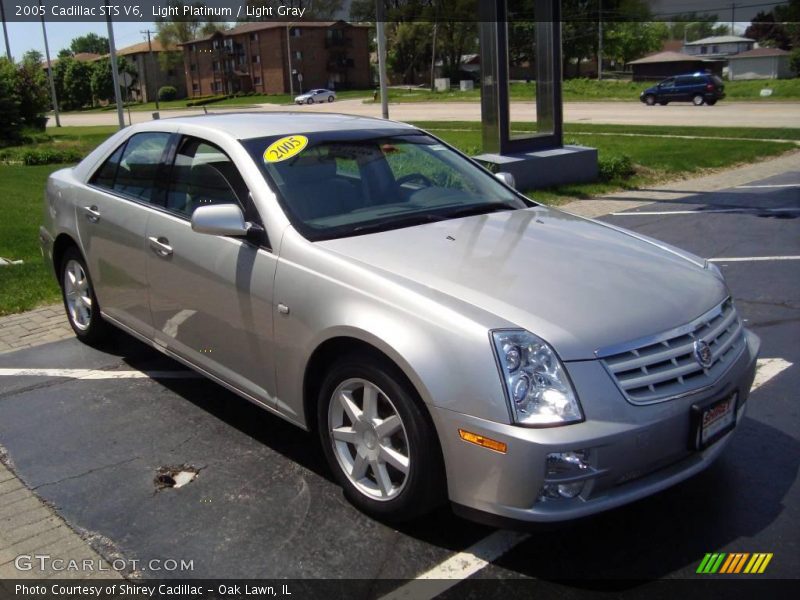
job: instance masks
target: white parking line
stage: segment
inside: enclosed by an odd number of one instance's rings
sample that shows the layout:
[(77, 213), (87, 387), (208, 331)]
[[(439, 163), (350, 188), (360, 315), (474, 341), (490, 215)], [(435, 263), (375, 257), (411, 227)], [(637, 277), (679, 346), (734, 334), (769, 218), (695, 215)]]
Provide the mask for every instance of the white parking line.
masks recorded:
[(742, 207), (740, 208), (720, 209), (698, 210), (650, 211), (642, 211), (620, 212), (610, 213), (611, 216), (650, 216), (673, 215), (686, 215), (688, 214), (697, 215), (731, 213), (746, 213), (750, 212), (761, 213), (771, 213), (800, 212), (800, 207), (764, 208)]
[(779, 188), (796, 187), (800, 187), (800, 183), (791, 183), (789, 184), (773, 184), (751, 185), (744, 185), (736, 186), (737, 189), (762, 188)]
[(203, 376), (193, 371), (148, 371), (130, 370), (110, 371), (87, 369), (58, 369), (36, 368), (0, 368), (0, 376), (26, 376), (59, 377), (87, 380), (122, 379), (140, 379), (144, 378), (161, 379), (199, 378)]
[(794, 255), (790, 255), (786, 256), (773, 256), (751, 257), (732, 257), (710, 258), (706, 260), (713, 263), (730, 262), (748, 262), (773, 261), (800, 260), (800, 256)]
[[(456, 554), (381, 598), (379, 600), (404, 600), (408, 599), (423, 600), (435, 597), (467, 578), (473, 575), (521, 543), (530, 538), (530, 534), (503, 530), (498, 530), (474, 544), (465, 550)], [(779, 358), (758, 359), (756, 375), (751, 390), (756, 390), (790, 367), (792, 363)]]

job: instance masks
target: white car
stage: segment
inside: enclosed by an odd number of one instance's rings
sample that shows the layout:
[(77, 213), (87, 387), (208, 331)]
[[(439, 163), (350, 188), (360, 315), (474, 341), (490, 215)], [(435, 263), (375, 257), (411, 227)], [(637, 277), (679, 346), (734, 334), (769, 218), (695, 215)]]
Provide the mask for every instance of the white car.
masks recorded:
[(334, 91), (326, 89), (314, 89), (295, 97), (295, 101), (298, 105), (305, 104), (309, 104), (325, 102), (333, 102), (336, 98), (336, 94)]

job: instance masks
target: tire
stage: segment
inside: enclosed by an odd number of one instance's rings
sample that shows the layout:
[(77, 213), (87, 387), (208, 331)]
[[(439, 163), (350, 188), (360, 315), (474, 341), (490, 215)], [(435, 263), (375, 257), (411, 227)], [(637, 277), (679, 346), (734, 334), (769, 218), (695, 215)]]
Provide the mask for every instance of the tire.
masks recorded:
[(710, 100), (706, 100), (706, 104), (710, 106), (714, 106), (717, 102), (717, 100), (715, 99), (708, 99)]
[(670, 103), (667, 101), (662, 101), (658, 103), (662, 106), (666, 106)]
[(334, 101), (334, 97), (332, 96), (328, 96), (327, 102), (331, 103), (332, 102)]
[(645, 103), (649, 106), (654, 106), (656, 102), (655, 96), (651, 95), (647, 95), (646, 97), (645, 95)]
[(108, 334), (111, 326), (102, 318), (90, 275), (84, 259), (76, 247), (66, 249), (59, 266), (59, 281), (62, 292), (62, 298), (69, 323), (78, 339), (90, 345), (95, 345), (102, 341)]
[[(437, 434), (422, 402), (395, 366), (368, 354), (352, 354), (341, 358), (329, 369), (322, 384), (317, 407), (318, 430), (326, 458), (347, 499), (363, 512), (383, 520), (397, 522), (410, 520), (430, 512), (446, 499), (445, 476)], [(368, 396), (375, 399), (365, 409), (365, 400)], [(346, 404), (340, 399), (344, 396), (350, 399)], [(372, 413), (372, 418), (365, 418), (365, 413)], [(389, 427), (380, 427), (390, 421)]]
[(698, 94), (697, 94), (692, 97), (692, 103), (696, 106), (700, 106), (704, 104), (705, 100), (702, 95)]
[(306, 102), (306, 104), (313, 104), (314, 102), (313, 98), (308, 98)]

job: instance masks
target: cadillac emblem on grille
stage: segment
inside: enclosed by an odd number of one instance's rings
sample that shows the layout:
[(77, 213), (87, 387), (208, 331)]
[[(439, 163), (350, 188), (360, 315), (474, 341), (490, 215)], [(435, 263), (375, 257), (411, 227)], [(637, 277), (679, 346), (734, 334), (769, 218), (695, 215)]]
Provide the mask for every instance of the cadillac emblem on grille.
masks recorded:
[(713, 357), (711, 349), (708, 343), (703, 340), (698, 340), (693, 343), (694, 356), (699, 365), (705, 368), (710, 367), (713, 361)]

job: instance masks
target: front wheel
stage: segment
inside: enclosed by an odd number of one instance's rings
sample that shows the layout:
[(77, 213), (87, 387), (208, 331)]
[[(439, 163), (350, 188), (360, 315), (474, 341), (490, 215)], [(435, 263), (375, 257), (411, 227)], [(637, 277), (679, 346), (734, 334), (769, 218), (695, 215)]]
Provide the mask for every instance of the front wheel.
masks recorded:
[(654, 106), (656, 102), (655, 96), (651, 95), (647, 95), (645, 98), (645, 103), (649, 106)]
[(695, 106), (699, 106), (703, 105), (705, 101), (703, 96), (699, 94), (698, 94), (694, 96), (693, 95), (692, 101)]
[(365, 513), (393, 521), (404, 521), (423, 515), (437, 506), (444, 498), (444, 473), (436, 432), (422, 404), (394, 366), (369, 355), (351, 355), (341, 359), (331, 367), (322, 385), (318, 403), (318, 427), (323, 448), (328, 462), (349, 501)]
[(79, 251), (75, 248), (69, 248), (65, 252), (60, 265), (60, 280), (63, 300), (69, 323), (78, 338), (85, 343), (94, 344), (100, 341), (108, 334), (109, 324), (102, 318), (85, 261)]
[(314, 102), (313, 98), (308, 98), (306, 102), (306, 104), (313, 104)]
[(328, 101), (330, 103), (334, 101), (334, 97), (332, 96), (328, 96), (327, 102)]

